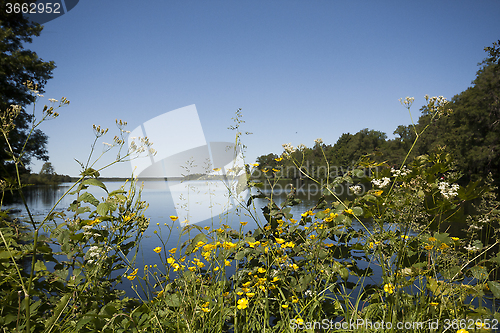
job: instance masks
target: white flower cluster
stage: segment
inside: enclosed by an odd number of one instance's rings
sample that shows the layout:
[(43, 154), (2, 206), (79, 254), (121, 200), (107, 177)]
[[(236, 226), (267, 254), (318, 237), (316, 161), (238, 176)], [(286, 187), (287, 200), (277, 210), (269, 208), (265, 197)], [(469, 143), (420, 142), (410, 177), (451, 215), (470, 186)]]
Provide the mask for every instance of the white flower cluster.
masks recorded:
[(314, 143), (321, 144), (323, 143), (323, 140), (320, 138), (313, 140), (316, 142)]
[(371, 181), (373, 185), (378, 186), (376, 187), (382, 188), (386, 187), (390, 182), (390, 178), (386, 177), (381, 178), (383, 179), (374, 179)]
[(353, 185), (355, 186), (350, 186), (349, 188), (353, 193), (357, 195), (361, 194), (362, 190), (362, 187), (359, 185)]
[(457, 195), (458, 195), (457, 190), (459, 189), (459, 185), (457, 184), (452, 184), (451, 186), (446, 182), (439, 182), (438, 187), (440, 191), (441, 195), (447, 199), (451, 198)]
[(468, 251), (474, 252), (479, 250), (481, 249), (476, 246), (472, 246), (472, 245), (470, 246), (465, 246), (464, 248)]
[(111, 251), (111, 247), (101, 248), (97, 246), (91, 246), (85, 256), (85, 259), (86, 257), (88, 263), (93, 263), (101, 257), (103, 258), (106, 257), (107, 252)]
[(297, 150), (290, 144), (292, 143), (287, 143), (289, 144), (284, 144), (282, 145), (286, 153), (290, 154), (295, 152)]
[(409, 174), (410, 172), (411, 171), (407, 169), (406, 166), (404, 166), (400, 169), (402, 170), (397, 170), (393, 168), (391, 168), (391, 172), (394, 177), (405, 176)]

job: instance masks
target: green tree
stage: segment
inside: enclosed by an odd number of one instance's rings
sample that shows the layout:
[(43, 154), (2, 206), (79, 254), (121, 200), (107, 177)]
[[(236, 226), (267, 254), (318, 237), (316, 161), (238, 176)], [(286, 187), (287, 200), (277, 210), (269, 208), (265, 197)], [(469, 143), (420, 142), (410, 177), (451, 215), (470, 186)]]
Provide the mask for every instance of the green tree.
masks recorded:
[[(7, 14), (5, 10), (6, 1), (0, 0), (0, 49), (0, 111), (3, 116), (10, 105), (20, 105), (22, 109), (14, 121), (15, 129), (10, 132), (9, 140), (13, 145), (14, 152), (20, 152), (29, 134), (28, 130), (30, 123), (33, 119), (33, 115), (26, 112), (25, 107), (33, 102), (35, 97), (30, 92), (24, 84), (30, 80), (40, 95), (43, 91), (43, 87), (52, 76), (52, 72), (55, 66), (53, 61), (46, 62), (39, 58), (35, 52), (25, 49), (24, 45), (32, 42), (33, 36), (39, 36), (43, 28), (40, 24), (30, 22), (23, 17), (22, 13), (16, 13)], [(22, 170), (28, 167), (32, 158), (48, 160), (46, 147), (47, 136), (39, 130), (34, 130), (25, 148), (22, 158), (23, 165), (20, 166)], [(0, 175), (3, 179), (12, 169), (9, 155), (5, 153), (5, 139), (0, 137)], [(22, 3), (22, 1), (8, 1), (12, 3), (17, 2)]]
[(51, 163), (52, 162), (45, 162), (42, 167), (40, 171), (40, 175), (53, 175), (55, 174), (54, 169)]

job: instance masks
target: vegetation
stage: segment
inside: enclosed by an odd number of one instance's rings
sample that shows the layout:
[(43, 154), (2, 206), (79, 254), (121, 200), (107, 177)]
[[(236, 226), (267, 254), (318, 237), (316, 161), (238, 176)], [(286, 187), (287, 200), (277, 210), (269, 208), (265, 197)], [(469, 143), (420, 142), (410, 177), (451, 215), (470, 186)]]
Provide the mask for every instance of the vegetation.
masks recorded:
[[(41, 60), (35, 52), (25, 49), (24, 44), (31, 43), (34, 36), (39, 36), (43, 28), (39, 24), (30, 22), (20, 13), (13, 13), (7, 14), (5, 10), (0, 10), (0, 104), (1, 116), (6, 117), (5, 113), (12, 105), (16, 105), (20, 108), (15, 119), (15, 127), (9, 131), (9, 140), (12, 150), (17, 156), (21, 156), (21, 163), (16, 168), (22, 173), (27, 172), (31, 159), (35, 158), (47, 161), (48, 157), (46, 148), (47, 136), (39, 129), (29, 132), (33, 125), (34, 115), (24, 108), (33, 103), (34, 97), (30, 90), (34, 90), (38, 94), (43, 94), (43, 87), (52, 76), (52, 72), (55, 66), (53, 61), (48, 62)], [(9, 149), (5, 145), (3, 139), (0, 143), (0, 175), (3, 180), (16, 173), (13, 164), (13, 158), (9, 153)], [(0, 0), (1, 8), (5, 8), (6, 1)], [(23, 3), (23, 0), (7, 1), (11, 3), (17, 2)], [(29, 80), (31, 87), (25, 86)], [(19, 155), (22, 150), (23, 155)]]
[[(283, 155), (274, 158), (275, 167), (266, 172), (265, 183), (248, 182), (256, 190), (247, 202), (240, 201), (240, 221), (234, 229), (223, 219), (210, 227), (186, 226), (180, 232), (190, 238), (173, 248), (167, 246), (178, 217), (171, 215), (169, 223), (156, 223), (157, 246), (153, 250), (159, 258), (155, 265), (140, 267), (136, 255), (145, 230), (154, 227), (145, 216), (146, 205), (133, 179), (117, 191), (109, 192), (99, 178), (98, 161), (93, 155), (96, 144), (108, 130), (94, 125), (95, 140), (87, 163), (82, 163), (81, 176), (65, 194), (77, 197), (66, 210), (51, 210), (43, 220), (34, 219), (23, 197), (23, 185), (17, 168), (15, 175), (16, 184), (1, 181), (2, 191), (18, 191), (28, 213), (29, 231), (2, 212), (0, 216), (0, 326), (5, 332), (288, 332), (296, 329), (352, 332), (397, 331), (423, 332), (444, 331), (458, 332), (487, 331), (498, 328), (500, 316), (495, 309), (496, 299), (500, 298), (500, 284), (497, 274), (500, 263), (498, 252), (500, 213), (491, 183), (470, 182), (461, 186), (452, 155), (442, 148), (406, 163), (419, 141), (435, 124), (435, 119), (446, 117), (449, 104), (442, 98), (429, 98), (426, 108), (430, 121), (425, 128), (413, 127), (415, 139), (401, 165), (395, 169), (364, 156), (341, 176), (331, 173), (327, 152), (319, 138), (314, 149), (323, 156), (326, 178), (321, 180), (303, 166), (310, 149), (285, 145)], [(306, 178), (320, 186), (325, 194), (317, 203), (298, 216), (291, 214), (292, 207), (300, 203), (292, 191), (283, 203), (276, 202), (272, 193), (280, 180), (283, 164), (292, 164)], [(146, 151), (154, 153), (147, 138), (141, 138), (111, 164), (134, 158)], [(19, 109), (12, 108), (5, 111), (0, 128), (6, 144)], [(125, 123), (117, 120), (119, 132), (109, 149), (124, 147)], [(63, 99), (58, 105), (44, 108), (41, 121), (58, 116), (56, 109), (70, 103)], [(137, 298), (125, 297), (118, 284), (125, 279), (132, 282)], [(336, 194), (336, 187), (348, 184), (353, 195), (342, 201)], [(454, 222), (465, 219), (461, 232), (442, 231), (447, 224)], [(267, 198), (268, 203), (263, 209), (264, 219), (259, 218), (255, 204), (257, 198)], [(86, 190), (91, 186), (100, 188), (107, 195), (100, 200)], [(379, 133), (367, 131), (361, 138), (372, 137), (374, 146), (380, 139)], [(236, 142), (240, 144), (240, 113), (233, 128), (238, 132)], [(407, 98), (401, 102), (410, 112), (413, 99)], [(11, 149), (15, 167), (21, 163), (20, 157)], [(258, 225), (254, 230), (247, 228), (249, 220)], [(270, 190), (267, 195), (260, 191), (266, 184)], [(255, 164), (253, 172), (262, 168)]]
[[(333, 146), (317, 143), (311, 148), (304, 148), (301, 154), (295, 153), (292, 157), (305, 159), (303, 167), (319, 178), (325, 179), (327, 164), (337, 167), (329, 169), (341, 174), (356, 163), (363, 155), (372, 154), (373, 159), (379, 162), (385, 161), (392, 166), (401, 165), (414, 142), (416, 143), (405, 163), (411, 162), (417, 157), (434, 151), (440, 147), (445, 147), (455, 161), (455, 169), (464, 176), (458, 181), (464, 184), (471, 180), (485, 179), (490, 172), (493, 176), (495, 185), (500, 185), (500, 87), (499, 42), (485, 49), (490, 56), (482, 63), (472, 87), (452, 98), (447, 107), (451, 112), (445, 116), (434, 116), (427, 105), (422, 108), (422, 114), (415, 125), (400, 125), (394, 132), (397, 138), (388, 140), (386, 134), (375, 130), (364, 129), (355, 134), (344, 133)], [(262, 169), (267, 170), (278, 167), (277, 154), (269, 154), (258, 157), (257, 163), (262, 167), (254, 173), (254, 177), (264, 179)], [(283, 171), (283, 178), (297, 178), (300, 173), (289, 160), (279, 164)], [(416, 134), (426, 128), (426, 134), (416, 141)]]

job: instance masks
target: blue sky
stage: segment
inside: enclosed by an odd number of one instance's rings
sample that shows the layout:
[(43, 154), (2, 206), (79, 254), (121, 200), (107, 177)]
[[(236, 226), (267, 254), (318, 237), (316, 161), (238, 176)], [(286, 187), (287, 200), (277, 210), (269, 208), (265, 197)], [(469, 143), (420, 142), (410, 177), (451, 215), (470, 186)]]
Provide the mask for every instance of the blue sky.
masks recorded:
[[(424, 95), (451, 97), (469, 87), (478, 68), (477, 63), (485, 58), (484, 48), (500, 38), (500, 1), (336, 1), (332, 0), (214, 1), (106, 1), (84, 0), (68, 13), (45, 24), (45, 30), (28, 47), (45, 60), (55, 60), (54, 78), (48, 82), (40, 107), (50, 98), (67, 97), (72, 103), (60, 111), (60, 117), (43, 124), (41, 128), (49, 137), (48, 147), (50, 159), (57, 173), (75, 176), (81, 171), (74, 159), (86, 160), (93, 140), (92, 124), (111, 128), (103, 141), (110, 142), (116, 133), (115, 118), (126, 120), (130, 131), (148, 120), (169, 111), (195, 103), (207, 142), (234, 141), (234, 133), (227, 129), (236, 110), (241, 107), (245, 122), (243, 130), (254, 133), (242, 139), (247, 146), (247, 162), (253, 162), (258, 155), (282, 152), (282, 143), (313, 145), (314, 138), (322, 138), (326, 144), (334, 144), (342, 133), (355, 133), (364, 127), (384, 131), (391, 139), (396, 126), (410, 123), (410, 117), (397, 99), (414, 95), (414, 116), (425, 102)], [(131, 165), (124, 163), (102, 172), (103, 176), (131, 176)], [(96, 166), (102, 166), (116, 156), (112, 152)], [(34, 162), (32, 169), (38, 173), (43, 162)]]

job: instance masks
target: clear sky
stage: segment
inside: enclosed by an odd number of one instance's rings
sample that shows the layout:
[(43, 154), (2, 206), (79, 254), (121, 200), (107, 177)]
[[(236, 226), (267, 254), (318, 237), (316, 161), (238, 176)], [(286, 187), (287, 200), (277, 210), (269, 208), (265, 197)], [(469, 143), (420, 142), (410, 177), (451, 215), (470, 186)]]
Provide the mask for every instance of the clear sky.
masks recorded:
[[(84, 0), (66, 14), (46, 24), (41, 36), (28, 46), (43, 59), (56, 61), (55, 77), (47, 83), (40, 107), (50, 98), (67, 97), (72, 103), (60, 111), (60, 117), (43, 124), (41, 128), (49, 137), (48, 147), (50, 159), (57, 173), (75, 176), (81, 171), (74, 159), (86, 160), (93, 138), (92, 124), (111, 128), (104, 141), (110, 142), (116, 133), (115, 118), (126, 120), (130, 131), (148, 120), (169, 111), (195, 103), (207, 142), (234, 141), (234, 133), (227, 129), (236, 110), (241, 107), (246, 122), (242, 130), (254, 133), (242, 139), (247, 146), (247, 162), (253, 162), (258, 155), (282, 152), (282, 143), (313, 145), (315, 138), (322, 138), (326, 144), (334, 144), (342, 133), (355, 133), (364, 127), (382, 131), (392, 138), (396, 126), (410, 123), (409, 115), (397, 100), (408, 96), (415, 96), (413, 111), (417, 117), (425, 94), (450, 98), (469, 87), (481, 62), (487, 54), (482, 49), (500, 38), (500, 0), (450, 1), (411, 1), (259, 0), (111, 1)], [(104, 171), (103, 176), (130, 176), (132, 167), (127, 163)], [(37, 173), (44, 162), (35, 162), (32, 169)], [(116, 156), (112, 152), (100, 165)]]

